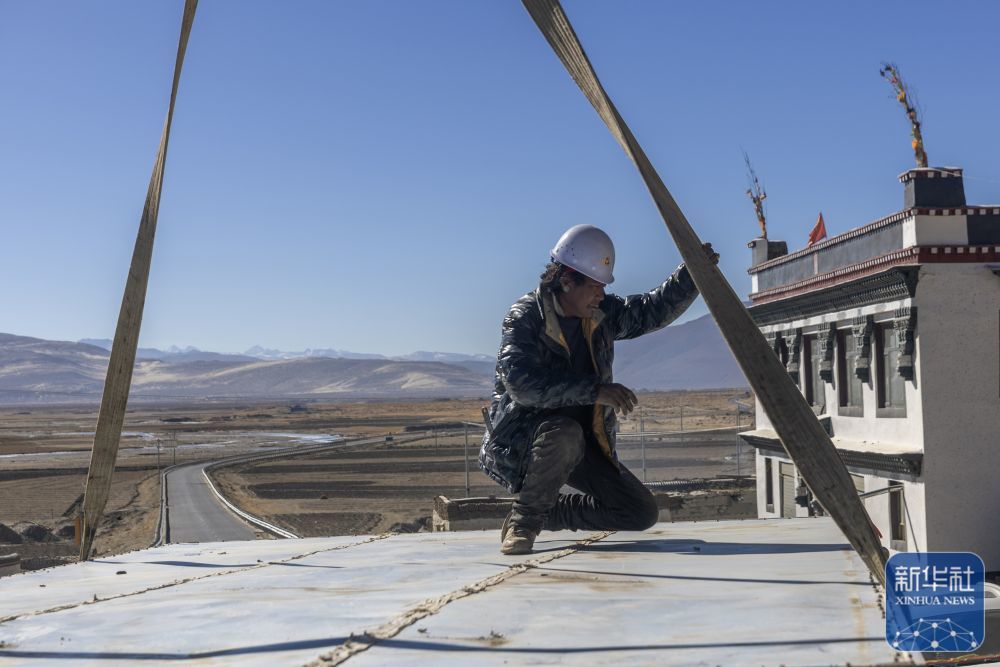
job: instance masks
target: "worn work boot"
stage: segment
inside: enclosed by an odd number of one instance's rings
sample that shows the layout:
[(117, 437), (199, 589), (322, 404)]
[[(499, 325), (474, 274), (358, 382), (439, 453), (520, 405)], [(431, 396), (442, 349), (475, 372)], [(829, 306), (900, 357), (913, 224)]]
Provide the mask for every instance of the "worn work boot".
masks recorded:
[(536, 535), (533, 531), (512, 524), (511, 520), (512, 512), (506, 518), (501, 529), (501, 553), (508, 555), (522, 555), (531, 553)]

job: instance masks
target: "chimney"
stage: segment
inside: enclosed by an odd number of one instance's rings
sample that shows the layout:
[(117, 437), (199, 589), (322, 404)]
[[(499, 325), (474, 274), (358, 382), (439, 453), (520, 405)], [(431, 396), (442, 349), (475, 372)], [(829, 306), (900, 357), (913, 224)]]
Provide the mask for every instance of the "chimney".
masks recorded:
[(748, 246), (752, 251), (752, 267), (756, 266), (772, 259), (783, 256), (788, 254), (787, 243), (784, 241), (771, 241), (765, 238), (759, 237), (749, 242)]
[(966, 206), (962, 169), (954, 167), (937, 167), (933, 168), (915, 168), (903, 173), (899, 177), (900, 182), (904, 184), (904, 209), (917, 208), (960, 208)]

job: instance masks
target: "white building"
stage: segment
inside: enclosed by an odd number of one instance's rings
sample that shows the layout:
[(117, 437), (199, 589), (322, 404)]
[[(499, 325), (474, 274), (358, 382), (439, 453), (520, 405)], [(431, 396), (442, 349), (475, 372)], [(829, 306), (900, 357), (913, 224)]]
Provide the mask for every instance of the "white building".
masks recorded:
[[(860, 492), (869, 493), (894, 486), (899, 490), (866, 497), (865, 504), (889, 549), (904, 551), (973, 551), (983, 558), (987, 571), (1000, 571), (1000, 534), (991, 521), (1000, 510), (1000, 206), (966, 206), (961, 168), (921, 168), (900, 175), (905, 191), (903, 210), (789, 255), (784, 242), (753, 240), (751, 313), (830, 433)], [(756, 430), (743, 435), (756, 449), (758, 517), (808, 516), (814, 509), (795, 502), (805, 491), (758, 401)]]

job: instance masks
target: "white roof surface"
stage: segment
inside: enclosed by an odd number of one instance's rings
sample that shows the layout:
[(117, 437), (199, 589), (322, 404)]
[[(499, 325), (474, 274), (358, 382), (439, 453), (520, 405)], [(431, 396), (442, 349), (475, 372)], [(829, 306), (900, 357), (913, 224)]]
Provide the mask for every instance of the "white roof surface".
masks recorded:
[(302, 665), (325, 657), (355, 665), (583, 664), (730, 665), (865, 665), (912, 659), (887, 647), (878, 595), (864, 566), (828, 518), (659, 524), (646, 533), (543, 533), (530, 557), (500, 556), (496, 531), (172, 545), (0, 579), (0, 664), (39, 665)]

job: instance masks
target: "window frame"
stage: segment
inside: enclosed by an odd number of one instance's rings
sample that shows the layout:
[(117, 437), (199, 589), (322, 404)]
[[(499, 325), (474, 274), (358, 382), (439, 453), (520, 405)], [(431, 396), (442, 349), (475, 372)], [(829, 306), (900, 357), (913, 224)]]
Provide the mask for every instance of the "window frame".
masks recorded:
[(849, 336), (853, 342), (853, 332), (849, 329), (837, 329), (836, 336), (837, 392), (838, 402), (838, 416), (859, 417), (864, 417), (864, 383), (857, 379), (859, 392), (856, 398), (857, 403), (852, 405), (850, 401), (851, 397), (851, 388), (857, 378), (852, 375), (860, 352), (856, 346), (851, 355), (847, 354), (847, 340)]
[[(893, 375), (895, 371), (887, 361), (887, 353), (885, 343), (885, 335), (888, 330), (894, 330), (894, 322), (876, 322), (873, 332), (876, 367), (875, 387), (876, 391), (876, 418), (906, 418), (906, 384), (904, 379), (902, 384), (901, 399), (901, 404), (895, 405), (887, 405), (887, 388), (889, 383), (893, 381)], [(895, 345), (888, 350), (894, 350), (899, 353), (899, 344), (897, 339)]]
[(899, 488), (898, 492), (889, 491), (887, 494), (889, 498), (889, 529), (890, 547), (897, 551), (907, 551), (906, 513), (905, 498), (905, 488), (902, 482), (891, 480), (888, 483), (888, 489)]
[(774, 513), (774, 472), (773, 459), (770, 457), (765, 457), (765, 511)]
[[(819, 360), (818, 355), (814, 354), (814, 347), (819, 347), (819, 337), (817, 333), (803, 334), (801, 352), (802, 382), (802, 390), (815, 415), (822, 415), (827, 414), (827, 410), (824, 380), (819, 375)], [(817, 403), (817, 393), (820, 399), (823, 403)]]

